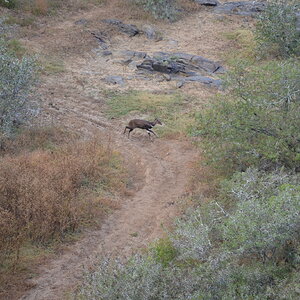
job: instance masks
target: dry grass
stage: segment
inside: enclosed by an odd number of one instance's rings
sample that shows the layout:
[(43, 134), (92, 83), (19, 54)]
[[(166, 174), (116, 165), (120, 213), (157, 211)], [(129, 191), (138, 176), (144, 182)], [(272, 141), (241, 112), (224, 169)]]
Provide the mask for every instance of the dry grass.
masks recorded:
[(53, 127), (45, 128), (38, 128), (31, 128), (22, 130), (16, 138), (9, 138), (1, 140), (0, 157), (6, 155), (15, 155), (19, 154), (23, 152), (30, 152), (38, 149), (51, 150), (55, 148), (59, 145), (72, 142), (74, 143), (79, 137), (74, 133), (67, 132), (60, 128)]
[[(103, 145), (99, 139), (83, 141), (73, 139), (64, 145), (56, 146), (65, 139), (64, 134), (51, 136), (48, 131), (48, 136), (40, 131), (36, 135), (31, 132), (22, 134), (16, 142), (8, 141), (0, 159), (0, 257), (0, 279), (3, 271), (8, 272), (7, 265), (15, 267), (20, 258), (19, 253), (21, 248), (26, 244), (31, 243), (44, 245), (54, 240), (63, 240), (65, 235), (76, 230), (86, 223), (90, 224), (100, 220), (111, 201), (111, 196), (117, 192), (125, 191), (125, 172), (122, 166), (119, 156), (110, 149), (109, 145)], [(32, 141), (31, 146), (25, 146), (26, 141)], [(38, 148), (30, 152), (31, 147)], [(18, 149), (12, 147), (18, 145)]]

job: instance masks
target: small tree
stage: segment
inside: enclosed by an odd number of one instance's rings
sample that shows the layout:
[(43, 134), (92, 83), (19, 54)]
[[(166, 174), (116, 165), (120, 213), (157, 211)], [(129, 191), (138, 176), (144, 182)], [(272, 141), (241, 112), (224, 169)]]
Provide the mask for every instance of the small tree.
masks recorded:
[(265, 53), (275, 52), (279, 56), (287, 57), (291, 55), (300, 55), (300, 33), (297, 29), (296, 25), (297, 21), (296, 12), (300, 7), (299, 0), (269, 0), (265, 11), (258, 16), (259, 20), (256, 26), (256, 34), (258, 45), (260, 46), (260, 50)]
[(230, 92), (230, 98), (225, 96), (221, 99), (217, 99), (211, 104), (211, 108), (198, 115), (199, 127), (194, 129), (194, 134), (202, 136), (206, 146), (206, 152), (218, 166), (239, 168), (237, 169), (244, 170), (253, 164), (265, 168), (283, 166), (297, 170), (300, 166), (300, 116), (300, 69), (297, 60), (284, 62), (273, 62), (257, 67), (238, 63), (235, 69), (228, 74), (227, 82)]
[(34, 58), (25, 57), (19, 59), (8, 53), (7, 49), (2, 45), (0, 45), (0, 133), (1, 133), (7, 136), (11, 135), (14, 131), (16, 127), (30, 119), (37, 111), (31, 100), (31, 92), (35, 82), (36, 82), (36, 64)]

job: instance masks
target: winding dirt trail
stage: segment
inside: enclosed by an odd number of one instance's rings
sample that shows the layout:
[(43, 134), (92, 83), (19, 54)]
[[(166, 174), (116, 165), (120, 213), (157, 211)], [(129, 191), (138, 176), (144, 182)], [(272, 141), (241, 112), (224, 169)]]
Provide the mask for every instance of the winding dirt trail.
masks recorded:
[(188, 167), (196, 157), (195, 151), (184, 142), (159, 140), (144, 147), (137, 139), (130, 142), (120, 140), (116, 143), (126, 151), (130, 151), (137, 164), (137, 168), (143, 170), (143, 187), (123, 203), (120, 209), (114, 212), (102, 225), (100, 230), (86, 232), (83, 239), (79, 241), (61, 256), (40, 269), (40, 274), (32, 283), (36, 286), (20, 299), (53, 300), (63, 299), (65, 293), (76, 287), (82, 278), (83, 272), (91, 269), (102, 255), (118, 255), (122, 257), (127, 257), (139, 248), (143, 248), (156, 238), (162, 236), (163, 232), (162, 225), (166, 226), (176, 214), (176, 201), (184, 195), (189, 173)]
[[(167, 226), (178, 212), (178, 200), (185, 195), (192, 164), (199, 158), (198, 153), (187, 141), (158, 139), (151, 143), (145, 133), (133, 133), (130, 140), (121, 134), (125, 120), (108, 120), (104, 115), (105, 103), (102, 92), (103, 89), (116, 89), (116, 87), (103, 86), (102, 77), (109, 74), (128, 76), (133, 74), (131, 70), (113, 62), (107, 63), (108, 59), (98, 55), (94, 51), (99, 45), (91, 36), (90, 31), (101, 27), (99, 19), (107, 17), (117, 17), (101, 8), (72, 16), (68, 19), (43, 25), (31, 35), (23, 39), (25, 45), (45, 57), (54, 55), (64, 60), (64, 72), (44, 77), (39, 91), (44, 107), (42, 116), (46, 123), (60, 124), (78, 132), (87, 137), (98, 133), (105, 142), (109, 140), (113, 149), (118, 149), (130, 166), (130, 171), (138, 181), (136, 192), (121, 203), (121, 207), (110, 215), (104, 222), (99, 230), (86, 231), (82, 239), (73, 245), (57, 258), (40, 267), (38, 271), (38, 276), (30, 281), (31, 289), (19, 299), (26, 300), (61, 300), (82, 281), (83, 272), (92, 268), (102, 255), (115, 255), (127, 257), (138, 249), (144, 247), (157, 238), (163, 235), (162, 225)], [(133, 38), (117, 34), (110, 37), (110, 50), (134, 50), (152, 52), (165, 50), (192, 53), (213, 59), (217, 58), (218, 51), (222, 51), (227, 43), (217, 38), (223, 28), (223, 24), (214, 28), (209, 25), (217, 21), (213, 18), (204, 11), (180, 21), (176, 25), (164, 24), (164, 35), (169, 38), (159, 42), (148, 41), (145, 37)], [(167, 90), (174, 90), (174, 83), (169, 82), (132, 80), (127, 82), (126, 86), (118, 89)], [(184, 87), (184, 92), (203, 97), (215, 92), (199, 86), (195, 90), (192, 84), (188, 87)], [(87, 19), (88, 25), (81, 27), (74, 24), (77, 19)]]

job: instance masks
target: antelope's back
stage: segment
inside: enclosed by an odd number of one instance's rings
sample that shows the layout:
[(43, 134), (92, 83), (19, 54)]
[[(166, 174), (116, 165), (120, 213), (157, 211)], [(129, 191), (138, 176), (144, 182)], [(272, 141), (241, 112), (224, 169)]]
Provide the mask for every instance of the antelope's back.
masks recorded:
[(130, 127), (145, 129), (150, 129), (154, 126), (148, 121), (139, 119), (134, 119), (130, 121), (129, 124)]

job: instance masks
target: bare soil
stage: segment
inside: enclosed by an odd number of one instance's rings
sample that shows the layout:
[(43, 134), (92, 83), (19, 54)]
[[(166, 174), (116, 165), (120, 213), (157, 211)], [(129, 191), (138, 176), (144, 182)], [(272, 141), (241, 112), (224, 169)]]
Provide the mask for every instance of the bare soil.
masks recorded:
[[(26, 282), (28, 290), (19, 298), (25, 300), (55, 300), (62, 299), (82, 282), (83, 273), (93, 268), (102, 255), (117, 255), (125, 258), (139, 249), (146, 247), (148, 243), (164, 235), (164, 227), (168, 228), (178, 212), (180, 199), (186, 195), (193, 165), (199, 158), (199, 152), (185, 139), (156, 139), (152, 143), (145, 132), (134, 131), (130, 140), (122, 133), (127, 120), (109, 120), (105, 115), (105, 90), (126, 90), (130, 89), (156, 91), (171, 91), (175, 89), (175, 83), (171, 81), (162, 81), (154, 76), (151, 80), (129, 79), (136, 71), (122, 64), (116, 54), (118, 50), (144, 51), (150, 54), (157, 51), (184, 52), (202, 56), (218, 61), (231, 42), (221, 37), (226, 24), (226, 32), (239, 28), (244, 19), (236, 17), (224, 17), (216, 16), (203, 9), (173, 24), (156, 22), (155, 27), (162, 32), (163, 40), (158, 42), (148, 40), (143, 34), (131, 38), (111, 30), (100, 19), (122, 17), (122, 21), (135, 24), (139, 27), (145, 23), (140, 20), (135, 21), (119, 10), (115, 10), (113, 4), (76, 14), (69, 14), (64, 18), (60, 16), (53, 20), (48, 20), (33, 31), (26, 32), (21, 41), (25, 46), (38, 54), (42, 60), (61, 63), (64, 71), (56, 74), (46, 74), (41, 81), (39, 92), (43, 108), (41, 119), (44, 124), (60, 125), (79, 132), (86, 138), (99, 133), (104, 141), (123, 155), (128, 165), (134, 192), (129, 197), (122, 199), (120, 207), (109, 216), (98, 230), (86, 230), (81, 239), (65, 250), (62, 254), (40, 266), (35, 277)], [(185, 93), (198, 97), (200, 102), (205, 102), (216, 90), (197, 84), (187, 84), (181, 89)], [(90, 33), (100, 31), (107, 34), (112, 57), (101, 56), (98, 42)], [(128, 79), (124, 87), (104, 83), (103, 78), (108, 75), (120, 75)], [(86, 24), (74, 24), (81, 19), (87, 20)], [(19, 292), (12, 298), (17, 300)]]

